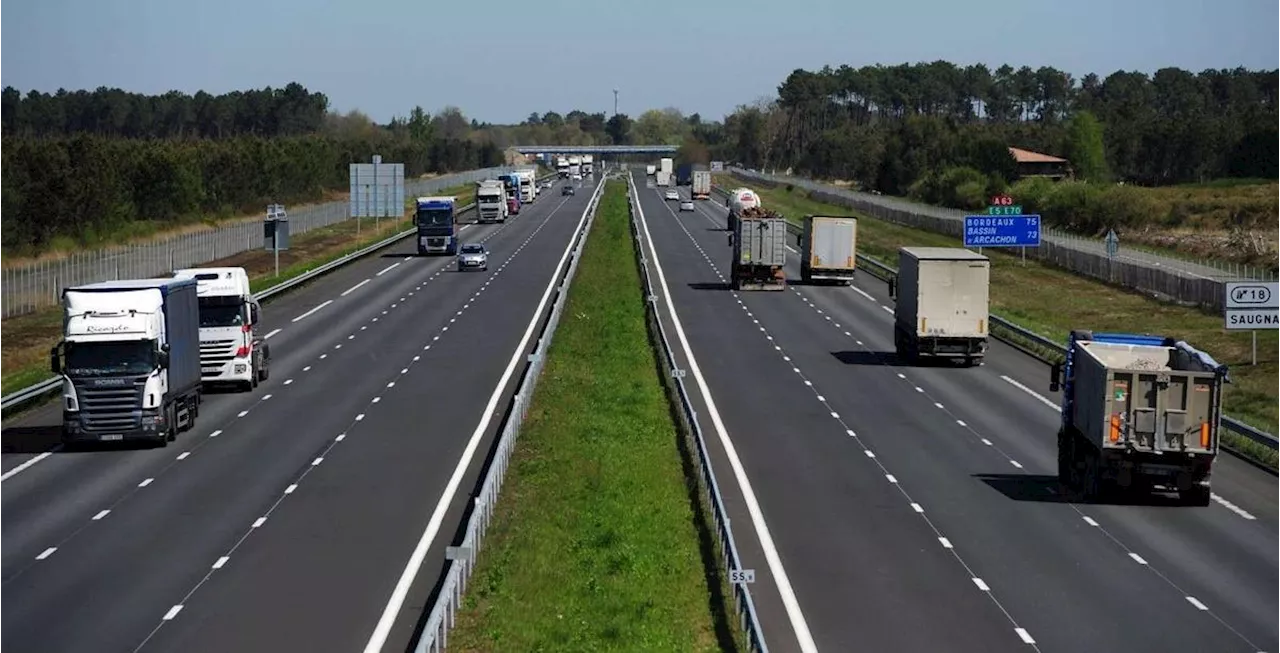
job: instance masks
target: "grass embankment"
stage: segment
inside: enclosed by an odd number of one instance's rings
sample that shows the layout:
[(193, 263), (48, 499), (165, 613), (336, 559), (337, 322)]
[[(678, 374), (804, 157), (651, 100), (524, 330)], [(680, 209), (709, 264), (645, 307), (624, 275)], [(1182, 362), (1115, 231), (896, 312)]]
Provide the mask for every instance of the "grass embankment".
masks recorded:
[[(983, 251), (991, 257), (991, 311), (1064, 344), (1071, 329), (1081, 328), (1102, 331), (1135, 331), (1176, 336), (1213, 355), (1218, 361), (1231, 365), (1233, 382), (1225, 391), (1226, 414), (1259, 428), (1277, 434), (1278, 406), (1277, 378), (1280, 343), (1277, 332), (1259, 332), (1258, 365), (1250, 366), (1251, 342), (1249, 333), (1224, 331), (1222, 317), (1156, 300), (1098, 282), (1028, 258), (1024, 267), (1015, 249), (1000, 253), (989, 248)], [(715, 183), (723, 187), (750, 186), (760, 194), (766, 206), (780, 212), (793, 222), (805, 214), (858, 215), (858, 249), (861, 254), (896, 268), (898, 247), (907, 246), (962, 247), (959, 239), (878, 220), (841, 207), (814, 201), (802, 188), (770, 187), (746, 183), (729, 175), (715, 175)], [(1276, 462), (1276, 452), (1233, 437), (1230, 445), (1274, 466)]]
[[(289, 250), (280, 253), (280, 276), (275, 276), (274, 254), (261, 250), (246, 251), (231, 257), (201, 264), (206, 267), (243, 267), (249, 273), (252, 291), (257, 292), (301, 275), (317, 267), (368, 246), (412, 225), (411, 218), (399, 220), (380, 219), (347, 220), (328, 227), (310, 230), (292, 237)], [(62, 315), (60, 306), (52, 306), (32, 313), (5, 319), (0, 327), (5, 337), (0, 342), (0, 368), (4, 372), (0, 383), (0, 394), (8, 394), (49, 378), (48, 350), (60, 340)], [(455, 195), (461, 204), (467, 204), (475, 185), (465, 184), (440, 191), (437, 195)]]
[(507, 479), (455, 629), (449, 633), (450, 648), (459, 651), (717, 651), (735, 645), (712, 591), (719, 581), (708, 581), (707, 565), (715, 565), (715, 557), (704, 558), (699, 543), (698, 513), (682, 468), (681, 441), (647, 335), (646, 314), (629, 226), (626, 184), (609, 181), (530, 410), (507, 473)]

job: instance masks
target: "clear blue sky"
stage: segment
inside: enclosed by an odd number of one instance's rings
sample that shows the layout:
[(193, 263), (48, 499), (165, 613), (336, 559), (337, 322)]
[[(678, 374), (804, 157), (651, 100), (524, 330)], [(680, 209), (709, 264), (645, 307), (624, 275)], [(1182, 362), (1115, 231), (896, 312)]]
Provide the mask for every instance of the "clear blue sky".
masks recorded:
[(671, 106), (717, 119), (739, 105), (773, 93), (792, 69), (945, 59), (962, 64), (1052, 65), (1077, 75), (1177, 66), (1195, 71), (1207, 68), (1277, 68), (1279, 5), (1276, 0), (933, 0), (882, 2), (819, 0), (703, 0), (692, 4), (645, 2), (522, 2), (487, 0), (470, 4), (399, 0), (369, 0), (328, 3), (312, 0), (12, 0), (2, 27), (3, 84), (25, 91), (113, 86), (144, 93), (205, 90), (216, 93), (297, 82), (327, 94), (335, 110), (359, 108), (380, 122), (406, 113), (416, 104), (433, 111), (451, 103), (482, 122), (518, 122), (533, 111), (612, 111), (614, 86), (620, 88), (620, 110), (634, 116), (646, 109)]

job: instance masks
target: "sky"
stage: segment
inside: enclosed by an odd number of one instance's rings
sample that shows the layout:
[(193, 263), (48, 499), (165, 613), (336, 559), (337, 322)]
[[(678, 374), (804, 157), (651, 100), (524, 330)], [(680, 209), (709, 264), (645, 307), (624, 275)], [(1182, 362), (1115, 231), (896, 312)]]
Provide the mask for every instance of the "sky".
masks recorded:
[(473, 5), (407, 0), (368, 0), (327, 3), (307, 0), (9, 0), (7, 19), (0, 22), (0, 83), (23, 91), (115, 87), (151, 95), (173, 90), (218, 93), (298, 82), (329, 97), (333, 111), (359, 109), (382, 123), (419, 105), (431, 112), (452, 104), (482, 122), (520, 123), (532, 112), (613, 111), (613, 89), (619, 89), (619, 111), (635, 116), (650, 108), (674, 107), (717, 120), (739, 105), (775, 95), (778, 85), (794, 69), (948, 60), (958, 64), (1054, 66), (1080, 77), (1091, 71), (1104, 76), (1119, 69), (1152, 72), (1163, 67), (1276, 69), (1280, 58), (1280, 4), (1275, 0), (905, 0), (893, 2), (839, 2), (829, 0), (702, 0), (696, 5), (667, 2), (598, 2), (486, 0)]

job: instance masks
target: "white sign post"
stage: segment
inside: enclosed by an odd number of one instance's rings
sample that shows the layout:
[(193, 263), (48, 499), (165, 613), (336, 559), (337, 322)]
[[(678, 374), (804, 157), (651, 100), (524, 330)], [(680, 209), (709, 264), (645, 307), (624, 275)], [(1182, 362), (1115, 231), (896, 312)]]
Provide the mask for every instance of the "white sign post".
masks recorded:
[(1257, 365), (1257, 330), (1280, 330), (1280, 282), (1230, 282), (1225, 285), (1226, 290), (1224, 318), (1226, 330), (1250, 330), (1252, 335), (1252, 365)]

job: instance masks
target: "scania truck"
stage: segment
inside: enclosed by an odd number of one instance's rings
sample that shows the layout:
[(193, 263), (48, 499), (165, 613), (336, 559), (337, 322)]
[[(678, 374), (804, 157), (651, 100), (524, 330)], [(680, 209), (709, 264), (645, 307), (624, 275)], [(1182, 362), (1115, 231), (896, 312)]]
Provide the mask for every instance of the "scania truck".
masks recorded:
[(456, 255), (457, 245), (455, 197), (436, 196), (438, 197), (417, 197), (414, 220), (417, 230), (417, 250), (420, 255), (435, 254)]
[(253, 297), (247, 272), (241, 267), (180, 269), (174, 272), (175, 279), (196, 279), (198, 296), (201, 376), (204, 384), (234, 384), (244, 391), (251, 391), (269, 376), (269, 348), (257, 335), (261, 314), (260, 304)]
[(500, 223), (505, 222), (508, 211), (508, 205), (505, 194), (503, 183), (494, 179), (477, 182), (475, 194), (477, 221), (481, 223)]
[(108, 281), (63, 289), (63, 340), (50, 351), (51, 371), (62, 378), (63, 418), (61, 437), (64, 444), (145, 440), (163, 446), (194, 425), (201, 400), (200, 321), (196, 280), (170, 278)]

